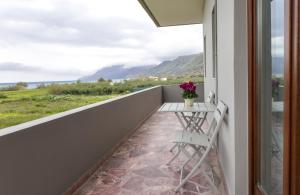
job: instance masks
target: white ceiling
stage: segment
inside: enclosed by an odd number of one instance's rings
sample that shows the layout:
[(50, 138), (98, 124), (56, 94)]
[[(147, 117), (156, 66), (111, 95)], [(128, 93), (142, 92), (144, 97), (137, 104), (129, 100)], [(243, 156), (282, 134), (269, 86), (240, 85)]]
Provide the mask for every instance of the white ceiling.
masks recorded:
[(201, 24), (202, 22), (203, 14), (204, 0), (139, 0), (142, 5), (152, 19), (156, 24), (156, 25), (161, 27), (166, 26), (182, 25), (191, 24)]

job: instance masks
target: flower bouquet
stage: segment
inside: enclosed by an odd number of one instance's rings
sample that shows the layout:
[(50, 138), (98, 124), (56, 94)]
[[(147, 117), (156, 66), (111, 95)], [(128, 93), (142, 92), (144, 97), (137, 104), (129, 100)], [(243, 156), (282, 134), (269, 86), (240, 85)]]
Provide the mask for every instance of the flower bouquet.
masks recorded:
[(198, 95), (196, 93), (196, 86), (193, 82), (189, 81), (190, 82), (185, 82), (179, 85), (179, 86), (183, 91), (182, 96), (185, 101), (185, 106), (191, 107), (192, 105), (193, 107), (194, 99), (198, 97)]

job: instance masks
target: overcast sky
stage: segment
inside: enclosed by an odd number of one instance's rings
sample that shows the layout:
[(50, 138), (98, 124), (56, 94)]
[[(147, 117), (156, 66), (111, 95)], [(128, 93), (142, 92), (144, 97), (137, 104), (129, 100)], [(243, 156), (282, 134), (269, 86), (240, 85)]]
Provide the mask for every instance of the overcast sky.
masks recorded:
[(102, 67), (120, 64), (129, 66), (157, 64), (166, 59), (172, 59), (177, 56), (202, 52), (202, 25), (196, 25), (162, 28), (157, 28), (140, 5), (137, 0), (16, 0), (5, 0), (0, 2), (0, 82), (34, 81), (57, 80), (72, 80), (94, 72)]

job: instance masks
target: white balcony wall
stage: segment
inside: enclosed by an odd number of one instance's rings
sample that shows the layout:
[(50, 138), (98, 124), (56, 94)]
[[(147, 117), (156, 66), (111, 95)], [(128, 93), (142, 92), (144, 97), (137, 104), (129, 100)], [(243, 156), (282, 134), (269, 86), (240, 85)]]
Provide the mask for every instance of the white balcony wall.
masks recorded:
[(204, 78), (205, 88), (205, 97), (206, 99), (210, 91), (212, 91), (216, 92), (216, 80), (213, 76), (213, 49), (212, 38), (213, 40), (212, 31), (212, 12), (214, 4), (214, 0), (208, 0), (210, 1), (206, 1), (204, 9), (203, 28), (203, 34), (206, 38), (206, 51), (204, 51), (206, 64), (206, 77)]
[[(215, 4), (215, 0), (209, 0), (205, 3), (203, 30), (206, 37), (206, 64), (205, 91), (206, 96), (212, 90), (218, 94), (218, 99), (224, 101), (228, 106), (228, 114), (222, 127), (218, 141), (219, 157), (221, 165), (223, 169), (228, 190), (230, 195), (248, 195), (248, 151), (247, 142), (248, 138), (247, 121), (247, 57), (247, 13), (246, 0), (217, 0), (217, 52), (218, 64), (217, 79), (213, 78), (212, 27), (212, 11)], [(216, 88), (216, 81), (219, 86)]]

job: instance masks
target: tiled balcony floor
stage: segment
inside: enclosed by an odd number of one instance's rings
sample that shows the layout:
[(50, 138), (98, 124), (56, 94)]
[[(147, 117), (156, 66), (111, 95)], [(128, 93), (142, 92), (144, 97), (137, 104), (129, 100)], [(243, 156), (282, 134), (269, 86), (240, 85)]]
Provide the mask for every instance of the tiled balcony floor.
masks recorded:
[[(177, 170), (184, 157), (173, 162), (172, 166), (166, 166), (167, 161), (173, 156), (169, 150), (173, 144), (171, 143), (173, 132), (181, 129), (178, 121), (174, 114), (170, 113), (155, 113), (135, 132), (133, 136), (116, 151), (111, 158), (107, 160), (104, 164), (74, 195), (163, 195), (174, 194), (174, 190), (179, 181), (179, 173)], [(223, 180), (223, 176), (216, 156), (216, 152), (211, 152), (209, 158), (209, 162), (212, 166), (216, 185), (218, 186), (219, 192), (213, 192), (205, 178), (201, 174), (195, 175), (189, 183), (184, 186), (181, 194), (198, 194), (193, 181), (199, 183), (204, 186), (201, 190), (201, 194), (205, 195), (218, 194), (226, 194)]]

